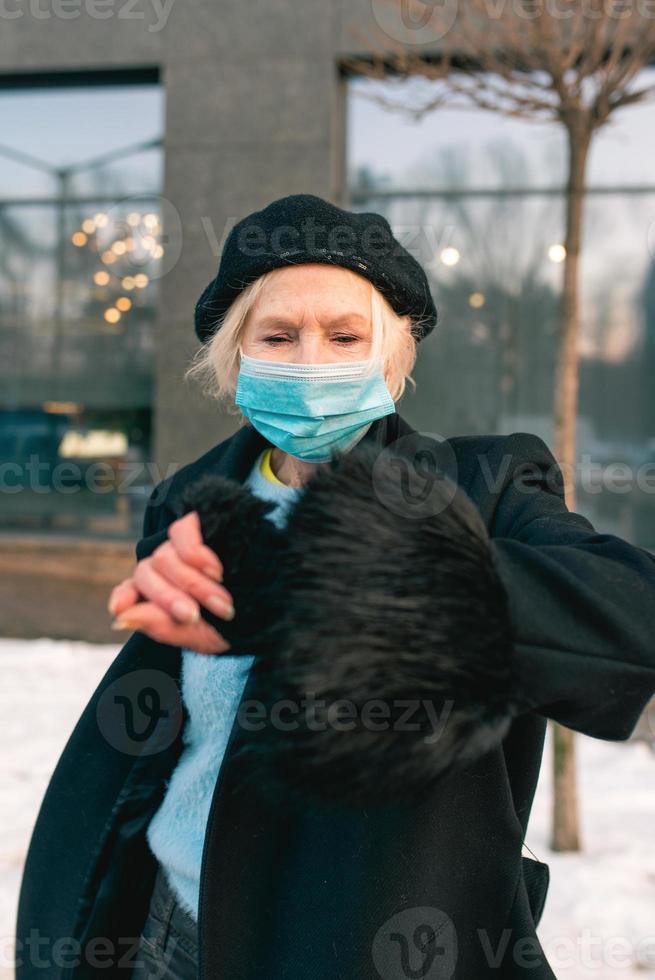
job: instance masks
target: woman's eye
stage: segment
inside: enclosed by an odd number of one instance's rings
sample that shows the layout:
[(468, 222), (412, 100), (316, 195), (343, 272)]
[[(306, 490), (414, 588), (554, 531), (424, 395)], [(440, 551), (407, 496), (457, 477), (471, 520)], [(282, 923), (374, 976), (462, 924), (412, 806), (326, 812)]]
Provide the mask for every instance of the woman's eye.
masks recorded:
[[(264, 338), (264, 342), (273, 346), (288, 342), (289, 338), (284, 336), (277, 335)], [(339, 335), (331, 338), (341, 344), (350, 344), (359, 341), (359, 338), (351, 335)]]

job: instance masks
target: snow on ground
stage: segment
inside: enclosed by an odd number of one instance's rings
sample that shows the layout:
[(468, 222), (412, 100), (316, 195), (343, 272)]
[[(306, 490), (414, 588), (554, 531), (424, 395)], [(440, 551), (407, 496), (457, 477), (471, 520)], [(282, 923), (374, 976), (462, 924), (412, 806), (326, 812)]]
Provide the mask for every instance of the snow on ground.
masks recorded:
[(531, 851), (550, 866), (550, 888), (537, 934), (558, 980), (615, 980), (650, 980), (655, 977), (655, 754), (645, 742), (611, 742), (579, 735), (576, 742), (582, 853), (553, 853), (548, 847), (551, 818), (551, 734), (549, 726), (538, 788), (535, 797), (526, 842)]
[(0, 762), (0, 791), (2, 802), (0, 809), (0, 980), (10, 980), (13, 976), (15, 918), (22, 865), (35, 819), (50, 776), (69, 736), (91, 695), (120, 648), (115, 645), (94, 645), (78, 641), (26, 640), (0, 639), (0, 662), (2, 666), (2, 682), (0, 686), (0, 716), (3, 721), (5, 751)]
[[(550, 865), (551, 884), (538, 935), (558, 980), (655, 980), (655, 754), (642, 742), (615, 743), (579, 736), (577, 742), (583, 854), (556, 854), (547, 849), (550, 820), (550, 731), (526, 843), (535, 856)], [(5, 733), (5, 753), (0, 764), (0, 980), (12, 980), (13, 942), (21, 869), (34, 821), (51, 773), (80, 714), (120, 647), (69, 641), (0, 639), (0, 657), (3, 665), (0, 704)]]

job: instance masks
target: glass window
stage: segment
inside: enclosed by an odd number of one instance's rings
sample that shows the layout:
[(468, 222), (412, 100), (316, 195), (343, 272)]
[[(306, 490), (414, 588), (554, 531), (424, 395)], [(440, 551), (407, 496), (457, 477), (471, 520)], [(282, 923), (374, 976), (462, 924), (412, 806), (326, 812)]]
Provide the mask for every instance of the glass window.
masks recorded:
[[(417, 392), (409, 388), (399, 410), (419, 429), (444, 435), (533, 431), (552, 445), (552, 408), (564, 220), (565, 141), (559, 126), (510, 119), (477, 110), (439, 110), (416, 122), (367, 98), (388, 84), (359, 79), (349, 83), (348, 166), (351, 207), (384, 213), (403, 243), (418, 257), (429, 275), (441, 319), (436, 329), (421, 345), (416, 370)], [(626, 107), (596, 139), (590, 158), (581, 279), (580, 396), (578, 427), (578, 494), (576, 508), (603, 530), (655, 550), (655, 257), (655, 182), (651, 162), (655, 154), (655, 105)]]
[(44, 530), (130, 537), (140, 530), (144, 505), (153, 483), (149, 469), (153, 372), (153, 328), (163, 254), (161, 213), (163, 101), (159, 85), (143, 85), (36, 88), (0, 93), (0, 116), (3, 121), (0, 154), (0, 458), (1, 473), (0, 524), (5, 531)]

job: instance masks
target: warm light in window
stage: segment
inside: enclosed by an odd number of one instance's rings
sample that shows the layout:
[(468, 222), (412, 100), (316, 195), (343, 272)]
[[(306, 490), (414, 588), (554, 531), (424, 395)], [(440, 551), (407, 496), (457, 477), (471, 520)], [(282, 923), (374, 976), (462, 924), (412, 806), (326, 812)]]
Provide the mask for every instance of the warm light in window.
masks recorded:
[(74, 245), (78, 247), (84, 246), (88, 240), (87, 235), (80, 231), (73, 233), (71, 240)]
[(63, 414), (73, 414), (81, 412), (84, 407), (82, 404), (68, 401), (43, 401), (42, 406), (43, 410), (48, 413)]
[(158, 226), (159, 220), (157, 215), (153, 213), (149, 213), (144, 216), (143, 221), (145, 227), (151, 230), (155, 229)]
[(485, 296), (480, 292), (473, 292), (469, 297), (469, 305), (474, 308), (481, 308), (485, 303)]
[(135, 282), (133, 277), (128, 276), (123, 278), (121, 283), (124, 289), (131, 290), (135, 288)]
[(111, 248), (113, 252), (117, 255), (123, 255), (126, 251), (126, 246), (124, 241), (117, 241), (112, 244)]
[(134, 277), (134, 283), (137, 288), (143, 288), (148, 285), (149, 280), (147, 275), (140, 273)]
[(109, 456), (121, 456), (125, 454), (128, 448), (128, 440), (125, 433), (109, 430), (101, 430), (81, 431), (77, 429), (70, 429), (64, 436), (58, 450), (60, 455), (67, 458), (95, 458)]
[(110, 280), (109, 273), (105, 271), (97, 271), (94, 275), (94, 281), (96, 285), (103, 286), (108, 284)]
[(121, 314), (119, 310), (113, 307), (111, 307), (105, 310), (104, 315), (105, 320), (110, 323), (115, 323), (119, 321), (121, 317)]
[(111, 250), (107, 250), (102, 253), (102, 260), (107, 264), (113, 264), (116, 260), (116, 256)]
[(116, 306), (120, 311), (125, 312), (129, 310), (132, 306), (132, 301), (127, 297), (119, 297), (116, 301)]
[(138, 226), (141, 220), (141, 216), (138, 212), (133, 212), (128, 215), (127, 220), (128, 225), (132, 227)]
[(85, 219), (82, 224), (82, 230), (88, 234), (92, 234), (95, 231), (96, 227), (95, 223), (93, 219)]
[(97, 227), (102, 227), (106, 226), (108, 219), (106, 214), (101, 212), (94, 215), (93, 220)]

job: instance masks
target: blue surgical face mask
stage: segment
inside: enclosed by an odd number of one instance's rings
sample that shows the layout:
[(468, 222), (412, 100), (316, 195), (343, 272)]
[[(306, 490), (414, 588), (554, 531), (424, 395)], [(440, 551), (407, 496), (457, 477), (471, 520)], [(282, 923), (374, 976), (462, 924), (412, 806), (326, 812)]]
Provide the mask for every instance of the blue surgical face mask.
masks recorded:
[(361, 439), (374, 421), (395, 411), (395, 405), (385, 381), (380, 358), (320, 364), (283, 362), (249, 357), (242, 352), (235, 402), (257, 431), (276, 447), (293, 456), (309, 462), (327, 462), (334, 451), (348, 452)]

